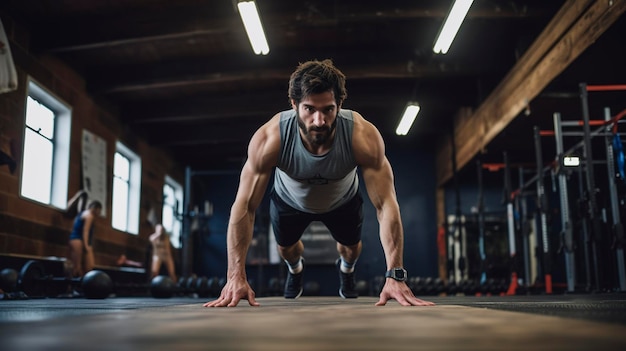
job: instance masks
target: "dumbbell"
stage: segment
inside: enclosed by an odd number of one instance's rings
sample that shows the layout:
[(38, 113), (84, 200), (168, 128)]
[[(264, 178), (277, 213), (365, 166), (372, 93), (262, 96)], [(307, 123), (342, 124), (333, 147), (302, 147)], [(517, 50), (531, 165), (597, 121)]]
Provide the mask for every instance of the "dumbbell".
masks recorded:
[(194, 294), (196, 291), (196, 284), (197, 276), (194, 274), (190, 275), (192, 276), (187, 277), (187, 279), (185, 283), (185, 293), (190, 294)]
[(409, 277), (408, 285), (415, 295), (425, 295), (425, 290), (424, 279), (420, 277), (411, 277), (410, 279)]
[(203, 276), (196, 279), (196, 292), (198, 295), (198, 297), (205, 298), (210, 296), (211, 292), (209, 284), (209, 280), (207, 277)]
[(219, 295), (221, 291), (220, 282), (219, 278), (215, 277), (209, 278), (205, 277), (207, 276), (197, 277), (195, 284), (195, 292), (199, 297), (204, 298), (211, 297), (215, 297)]
[(154, 277), (151, 281), (150, 286), (150, 292), (153, 297), (160, 298), (169, 298), (177, 294), (190, 295), (194, 295), (204, 298), (218, 295), (220, 290), (218, 277), (208, 278), (204, 276), (200, 277), (192, 276), (179, 278), (178, 282), (176, 283), (167, 276), (163, 275), (159, 275)]
[(98, 270), (92, 270), (88, 272), (81, 278), (56, 277), (46, 274), (43, 265), (33, 259), (24, 264), (19, 274), (17, 284), (17, 288), (31, 298), (38, 297), (45, 297), (50, 284), (62, 284), (81, 287), (86, 298), (95, 299), (103, 299), (109, 296), (113, 290), (113, 283), (110, 277), (105, 272)]
[(476, 282), (470, 279), (471, 280), (463, 280), (459, 282), (459, 291), (463, 293), (465, 296), (474, 295), (478, 292), (479, 287)]
[(459, 288), (456, 282), (452, 281), (451, 281), (447, 283), (446, 288), (446, 294), (450, 296), (455, 296), (458, 292), (459, 294)]
[(445, 282), (440, 278), (438, 277), (436, 278), (435, 278), (433, 282), (434, 286), (434, 293), (437, 295), (444, 293), (446, 290)]
[(432, 277), (426, 277), (423, 282), (425, 295), (436, 295), (437, 289), (435, 281)]

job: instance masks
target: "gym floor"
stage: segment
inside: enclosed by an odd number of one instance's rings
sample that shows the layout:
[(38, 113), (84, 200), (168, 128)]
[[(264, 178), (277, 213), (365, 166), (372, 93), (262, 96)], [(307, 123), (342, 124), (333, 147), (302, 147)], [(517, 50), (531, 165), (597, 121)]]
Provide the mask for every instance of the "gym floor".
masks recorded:
[(383, 307), (375, 307), (376, 297), (363, 297), (353, 300), (344, 300), (338, 297), (302, 297), (296, 300), (286, 300), (281, 297), (263, 297), (258, 299), (262, 307), (252, 308), (243, 300), (237, 308), (203, 308), (202, 304), (209, 300), (184, 297), (167, 299), (145, 298), (113, 298), (93, 300), (83, 298), (14, 300), (0, 301), (0, 338), (3, 350), (281, 350), (497, 350), (626, 350), (626, 294), (586, 294), (581, 295), (503, 296), (464, 296), (423, 298), (438, 304), (432, 307), (402, 307), (393, 300)]

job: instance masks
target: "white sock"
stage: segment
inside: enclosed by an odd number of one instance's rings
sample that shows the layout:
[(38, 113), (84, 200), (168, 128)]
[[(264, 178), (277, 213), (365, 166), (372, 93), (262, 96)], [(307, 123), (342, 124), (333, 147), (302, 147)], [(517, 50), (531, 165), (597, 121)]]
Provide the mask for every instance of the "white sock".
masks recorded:
[(346, 261), (345, 261), (343, 257), (341, 257), (341, 261), (340, 268), (341, 272), (346, 273), (353, 273), (356, 262), (357, 261), (350, 263)]
[(286, 260), (284, 260), (287, 265), (289, 270), (291, 274), (297, 274), (301, 272), (302, 272), (303, 269), (302, 258), (300, 257), (297, 262), (298, 263), (292, 264)]

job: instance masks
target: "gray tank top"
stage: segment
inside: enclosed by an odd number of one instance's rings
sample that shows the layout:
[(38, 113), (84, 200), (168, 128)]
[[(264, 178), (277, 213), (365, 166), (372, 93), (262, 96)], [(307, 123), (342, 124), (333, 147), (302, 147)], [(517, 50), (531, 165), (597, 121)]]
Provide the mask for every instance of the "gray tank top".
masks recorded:
[(277, 195), (290, 206), (298, 210), (309, 213), (323, 213), (331, 211), (341, 206), (354, 197), (357, 193), (359, 184), (356, 169), (357, 165), (352, 150), (353, 115), (351, 110), (341, 109), (338, 115), (335, 137), (329, 151), (323, 155), (315, 155), (306, 150), (300, 135), (296, 112), (291, 110), (281, 112), (280, 119), (281, 150), (274, 180), (274, 189)]

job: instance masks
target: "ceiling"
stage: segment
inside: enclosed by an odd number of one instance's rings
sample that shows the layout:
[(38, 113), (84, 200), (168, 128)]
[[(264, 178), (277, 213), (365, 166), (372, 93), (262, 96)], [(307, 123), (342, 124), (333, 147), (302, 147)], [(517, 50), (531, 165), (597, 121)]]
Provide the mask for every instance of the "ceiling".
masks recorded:
[[(52, 55), (65, 62), (83, 76), (90, 94), (116, 111), (132, 132), (145, 138), (152, 144), (169, 150), (182, 165), (197, 170), (239, 169), (245, 157), (247, 142), (256, 129), (278, 111), (288, 108), (287, 87), (289, 76), (300, 61), (330, 58), (347, 76), (348, 97), (343, 106), (359, 111), (379, 128), (389, 148), (406, 147), (433, 152), (437, 141), (450, 135), (453, 118), (461, 107), (477, 108), (498, 84), (566, 1), (524, 0), (476, 0), (447, 56), (435, 55), (431, 47), (451, 5), (451, 0), (406, 1), (322, 0), (257, 0), (270, 48), (268, 56), (257, 56), (252, 51), (233, 0), (116, 0), (96, 1), (74, 0), (3, 0), (0, 4), (0, 13), (11, 17), (28, 28), (31, 36), (31, 52), (35, 55)], [(626, 83), (623, 36), (626, 32), (625, 18), (621, 18), (547, 87), (544, 93), (529, 103), (530, 115), (517, 118), (482, 151), (485, 162), (501, 162), (502, 150), (511, 150), (512, 162), (533, 162), (532, 126), (539, 123), (550, 129), (553, 111), (580, 113), (579, 99), (554, 98), (555, 93), (576, 92), (578, 83), (603, 84)], [(411, 100), (418, 100), (423, 108), (409, 135), (400, 138), (393, 132), (406, 103)], [(624, 96), (610, 94), (617, 109), (624, 109)]]

